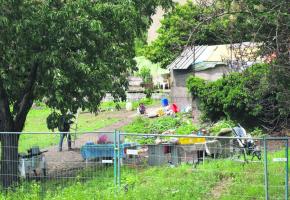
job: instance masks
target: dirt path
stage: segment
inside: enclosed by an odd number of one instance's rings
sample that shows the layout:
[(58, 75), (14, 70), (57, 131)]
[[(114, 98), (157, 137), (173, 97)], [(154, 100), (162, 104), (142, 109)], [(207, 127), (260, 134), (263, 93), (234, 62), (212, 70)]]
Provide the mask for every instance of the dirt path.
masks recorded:
[(211, 199), (216, 200), (220, 199), (224, 192), (226, 192), (230, 186), (231, 182), (232, 184), (232, 179), (230, 178), (226, 178), (222, 179), (219, 183), (218, 181), (217, 185), (212, 189), (211, 194)]
[[(58, 147), (56, 146), (51, 147), (47, 148), (48, 152), (45, 153), (45, 156), (47, 164), (47, 171), (49, 176), (63, 176), (63, 174), (70, 174), (80, 169), (85, 167), (87, 163), (85, 163), (80, 153), (80, 149), (86, 142), (91, 141), (95, 143), (97, 142), (98, 136), (102, 132), (109, 131), (113, 131), (122, 127), (130, 123), (137, 115), (135, 111), (120, 111), (118, 112), (106, 113), (106, 115), (111, 117), (120, 119), (119, 121), (111, 125), (99, 129), (100, 133), (87, 133), (80, 135), (78, 135), (76, 140), (72, 143), (73, 151), (68, 151), (67, 149), (66, 138), (63, 144), (63, 151), (58, 153)], [(156, 107), (148, 108), (149, 113), (152, 110), (156, 109)]]

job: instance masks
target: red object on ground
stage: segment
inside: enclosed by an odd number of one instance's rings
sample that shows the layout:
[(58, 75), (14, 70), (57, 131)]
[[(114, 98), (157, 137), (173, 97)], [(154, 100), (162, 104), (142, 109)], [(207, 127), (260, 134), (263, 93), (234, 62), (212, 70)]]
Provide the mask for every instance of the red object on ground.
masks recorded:
[(174, 102), (171, 106), (172, 111), (175, 113), (179, 112), (179, 108), (178, 107)]

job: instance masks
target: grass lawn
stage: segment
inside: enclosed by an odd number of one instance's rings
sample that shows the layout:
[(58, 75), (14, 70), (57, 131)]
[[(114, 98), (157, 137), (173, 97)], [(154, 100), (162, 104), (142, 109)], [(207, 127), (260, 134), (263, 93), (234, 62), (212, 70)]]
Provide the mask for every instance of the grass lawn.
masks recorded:
[[(50, 109), (44, 107), (40, 109), (32, 109), (29, 113), (25, 125), (24, 132), (48, 132), (52, 134), (21, 134), (20, 139), (19, 148), (21, 152), (25, 151), (32, 146), (39, 146), (42, 148), (54, 145), (58, 143), (60, 135), (56, 133), (53, 133), (47, 128), (46, 121), (47, 116), (51, 113)], [(118, 121), (120, 120), (116, 118), (106, 117), (104, 112), (99, 115), (95, 115), (90, 113), (81, 113), (78, 118), (78, 132), (95, 131)], [(75, 129), (75, 125), (76, 124), (72, 125), (72, 129)], [(72, 133), (75, 130), (71, 130)]]
[[(116, 110), (117, 107), (119, 107), (119, 109), (125, 109), (126, 107), (126, 102), (122, 101), (123, 102), (116, 102), (111, 101), (107, 102), (102, 102), (100, 106), (100, 110)], [(131, 102), (132, 104), (132, 109), (135, 110), (138, 108), (140, 103), (142, 103), (146, 106), (148, 106), (157, 105), (161, 103), (159, 102), (161, 101), (152, 99), (146, 98), (142, 98), (144, 99), (139, 99), (141, 100)]]
[[(46, 121), (47, 116), (53, 111), (43, 105), (37, 108), (31, 109), (28, 115), (23, 132), (48, 132), (52, 134), (33, 134), (35, 135), (27, 134), (22, 134), (20, 138), (19, 147), (19, 151), (21, 152), (25, 151), (33, 146), (38, 146), (42, 148), (54, 145), (59, 142), (59, 134), (53, 133), (47, 128)], [(78, 118), (77, 132), (95, 131), (99, 129), (110, 125), (119, 121), (119, 118), (110, 117), (110, 112), (103, 112), (98, 115), (93, 114), (89, 113), (81, 113)], [(141, 102), (148, 106), (157, 104), (158, 101), (146, 98), (132, 103), (134, 110)], [(115, 108), (116, 103), (112, 102), (105, 102), (101, 104), (100, 109), (107, 110), (111, 110), (111, 108)], [(120, 107), (124, 110), (126, 102), (120, 102)], [(75, 132), (76, 125), (74, 124), (71, 128), (71, 132)], [(114, 111), (117, 112), (123, 112), (121, 111)]]
[[(68, 181), (67, 179), (51, 181), (46, 182), (44, 186), (46, 191), (44, 199), (49, 200), (86, 200), (97, 199), (108, 200), (112, 199), (145, 200), (155, 200), (170, 199), (177, 200), (181, 199), (185, 200), (200, 199), (220, 199), (225, 200), (240, 199), (244, 200), (249, 199), (264, 199), (265, 194), (264, 189), (263, 162), (259, 162), (249, 163), (244, 165), (229, 159), (214, 160), (206, 161), (204, 165), (200, 164), (195, 168), (187, 164), (172, 168), (168, 166), (145, 168), (141, 168), (123, 167), (121, 171), (121, 186), (118, 193), (114, 185), (113, 167), (105, 167), (99, 168), (95, 171), (86, 170), (81, 172), (77, 178), (72, 181)], [(282, 165), (280, 162), (279, 166), (271, 166), (269, 178), (272, 181), (269, 186), (270, 199), (284, 199), (284, 185), (283, 178), (279, 177)], [(15, 192), (11, 192), (8, 196), (2, 196), (2, 199), (12, 200), (17, 199), (27, 200), (38, 199), (40, 195), (41, 188), (39, 184), (33, 182), (28, 185), (24, 185)], [(273, 154), (269, 157), (280, 156), (277, 154)], [(86, 182), (81, 178), (85, 178)]]
[[(67, 187), (63, 188), (55, 188), (56, 182), (47, 183), (46, 187), (48, 188), (45, 199), (54, 200), (83, 200), (100, 199), (104, 200), (119, 199), (131, 199), (129, 200), (142, 199), (160, 199), (201, 199), (215, 184), (219, 180), (219, 176), (211, 177), (211, 182), (205, 185), (203, 184), (210, 178), (199, 173), (193, 172), (190, 166), (186, 165), (175, 168), (165, 167), (155, 167), (138, 171), (127, 168), (122, 169), (122, 183), (120, 191), (116, 194), (113, 182), (113, 169), (112, 167), (105, 169), (100, 173), (95, 173), (93, 179), (84, 183), (78, 181), (67, 183)], [(40, 186), (35, 183), (28, 186), (24, 186), (17, 191), (12, 193), (4, 197), (8, 200), (17, 199), (27, 200), (28, 199), (38, 199)]]

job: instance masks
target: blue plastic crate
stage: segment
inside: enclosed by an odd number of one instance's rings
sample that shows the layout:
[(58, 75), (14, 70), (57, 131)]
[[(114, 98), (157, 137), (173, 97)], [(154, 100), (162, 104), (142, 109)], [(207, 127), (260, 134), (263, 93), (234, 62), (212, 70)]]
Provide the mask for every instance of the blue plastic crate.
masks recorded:
[[(89, 160), (99, 158), (113, 158), (114, 156), (114, 144), (96, 144), (89, 142), (82, 146), (80, 151), (83, 159), (85, 160)], [(124, 149), (130, 147), (134, 146), (134, 144), (132, 143), (125, 143), (120, 145), (120, 155), (123, 159), (125, 156), (125, 154)]]

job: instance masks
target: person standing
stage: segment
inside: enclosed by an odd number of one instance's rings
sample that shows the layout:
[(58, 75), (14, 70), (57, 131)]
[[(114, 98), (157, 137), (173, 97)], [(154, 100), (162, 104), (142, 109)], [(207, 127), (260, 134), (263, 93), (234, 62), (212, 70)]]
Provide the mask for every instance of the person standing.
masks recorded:
[(64, 138), (67, 137), (68, 146), (68, 150), (72, 150), (71, 145), (71, 136), (69, 132), (70, 130), (70, 126), (73, 122), (70, 119), (69, 115), (64, 115), (64, 114), (60, 116), (59, 121), (58, 129), (60, 133), (60, 136), (59, 149), (57, 150), (62, 151), (62, 146)]

